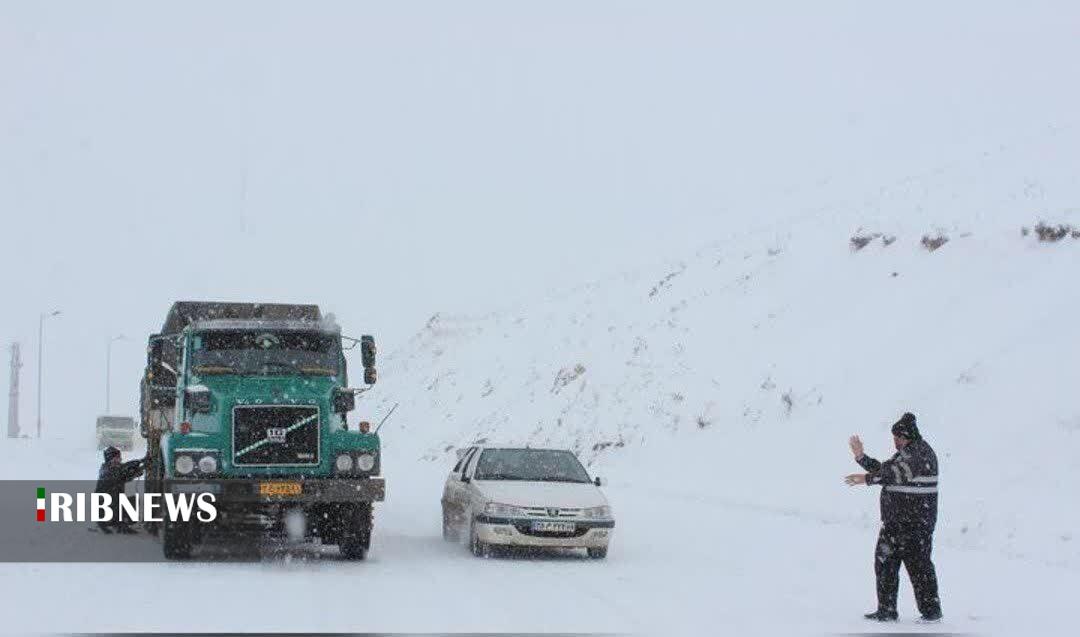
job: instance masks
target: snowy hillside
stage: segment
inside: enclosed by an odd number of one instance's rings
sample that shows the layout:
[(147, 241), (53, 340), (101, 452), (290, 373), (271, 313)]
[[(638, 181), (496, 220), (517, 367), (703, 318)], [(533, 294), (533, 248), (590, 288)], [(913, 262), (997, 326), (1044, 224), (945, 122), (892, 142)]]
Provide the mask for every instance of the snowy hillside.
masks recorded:
[[(650, 634), (821, 634), (887, 629), (1062, 635), (1073, 633), (1071, 616), (1061, 616), (1080, 584), (1080, 513), (1074, 505), (1080, 470), (1080, 403), (1077, 398), (1080, 237), (1045, 243), (1021, 229), (1039, 222), (1080, 225), (1075, 131), (1050, 130), (1025, 145), (1003, 148), (865, 193), (800, 195), (774, 201), (788, 221), (754, 227), (759, 208), (749, 201), (737, 226), (701, 228), (703, 248), (689, 254), (642, 254), (640, 269), (520, 308), (470, 316), (435, 315), (405, 347), (382, 358), (379, 383), (351, 417), (379, 418), (396, 401), (402, 406), (382, 431), (388, 500), (377, 507), (373, 553), (362, 563), (340, 562), (304, 547), (271, 547), (260, 561), (123, 564), (0, 564), (0, 589), (21, 611), (3, 626), (10, 632), (176, 630), (176, 618), (159, 610), (160, 586), (200, 593), (201, 626), (214, 630), (399, 632), (466, 631), (632, 632)], [(565, 555), (477, 559), (440, 536), (439, 495), (456, 446), (480, 439), (575, 447), (606, 486), (617, 519), (611, 555), (602, 562)], [(889, 455), (889, 423), (911, 409), (942, 460), (941, 516), (935, 553), (946, 619), (939, 627), (916, 626), (907, 581), (901, 585), (901, 624), (880, 627), (861, 620), (873, 606), (872, 549), (877, 527), (877, 490), (842, 485), (842, 476), (856, 470), (845, 443), (850, 433), (861, 432), (872, 455)], [(93, 476), (99, 457), (88, 436), (54, 436), (41, 440), (0, 440), (0, 465), (6, 478)], [(87, 535), (106, 548), (154, 558), (161, 550), (153, 538)], [(290, 600), (275, 613), (238, 614), (235, 608), (260, 607), (268, 600)], [(933, 252), (922, 246), (923, 235), (949, 239)], [(326, 590), (342, 592), (349, 604), (327, 604)]]
[[(700, 229), (704, 247), (689, 255), (643, 254), (642, 263), (669, 260), (526, 307), (472, 316), (434, 315), (409, 345), (384, 360), (373, 410), (380, 413), (397, 400), (403, 405), (384, 430), (388, 451), (406, 462), (420, 457), (444, 466), (456, 446), (481, 439), (576, 448), (600, 474), (665, 483), (693, 479), (703, 493), (751, 506), (867, 526), (876, 525), (876, 491), (843, 487), (840, 477), (856, 469), (845, 446), (848, 435), (861, 432), (873, 456), (892, 453), (888, 426), (906, 409), (919, 414), (922, 429), (942, 458), (943, 490), (939, 540), (951, 546), (987, 550), (1080, 569), (1080, 511), (1069, 505), (1080, 479), (1080, 404), (1077, 397), (1080, 238), (1046, 244), (1021, 231), (1039, 221), (1080, 225), (1080, 187), (1076, 180), (1077, 131), (1050, 129), (1028, 143), (1003, 147), (868, 191), (825, 200), (787, 200), (784, 224), (753, 229), (717, 227)], [(933, 252), (922, 245), (924, 235), (949, 241)], [(880, 236), (856, 251), (851, 238)], [(756, 216), (751, 203), (742, 213), (746, 220)]]

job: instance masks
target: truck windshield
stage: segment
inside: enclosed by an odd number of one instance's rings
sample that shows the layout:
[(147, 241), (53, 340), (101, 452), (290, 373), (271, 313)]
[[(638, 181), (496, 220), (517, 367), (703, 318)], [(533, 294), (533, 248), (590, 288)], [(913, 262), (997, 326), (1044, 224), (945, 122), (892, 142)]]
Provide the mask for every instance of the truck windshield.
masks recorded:
[(337, 335), (308, 331), (244, 331), (224, 330), (199, 333), (193, 336), (192, 370), (201, 375), (221, 374), (264, 375), (337, 375), (340, 347)]
[(573, 453), (562, 450), (522, 449), (487, 449), (482, 452), (475, 471), (474, 480), (499, 480), (590, 483), (588, 474)]

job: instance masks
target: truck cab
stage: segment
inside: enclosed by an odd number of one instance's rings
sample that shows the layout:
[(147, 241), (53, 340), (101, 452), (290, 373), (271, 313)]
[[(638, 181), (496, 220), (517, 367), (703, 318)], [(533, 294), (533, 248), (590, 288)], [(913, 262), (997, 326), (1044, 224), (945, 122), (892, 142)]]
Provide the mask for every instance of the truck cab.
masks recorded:
[[(215, 524), (230, 533), (284, 533), (285, 517), (304, 514), (304, 535), (339, 545), (346, 558), (362, 558), (370, 546), (373, 503), (384, 499), (379, 436), (374, 432), (348, 428), (346, 417), (362, 389), (349, 388), (345, 350), (360, 344), (366, 385), (376, 382), (374, 338), (346, 338), (334, 322), (323, 320), (315, 306), (208, 303), (175, 304), (161, 334), (150, 336), (147, 372), (143, 382), (143, 420), (141, 428), (148, 439), (147, 489), (164, 493), (197, 490), (216, 492), (221, 514)], [(162, 530), (167, 557), (186, 557), (209, 529), (201, 524), (165, 524)]]

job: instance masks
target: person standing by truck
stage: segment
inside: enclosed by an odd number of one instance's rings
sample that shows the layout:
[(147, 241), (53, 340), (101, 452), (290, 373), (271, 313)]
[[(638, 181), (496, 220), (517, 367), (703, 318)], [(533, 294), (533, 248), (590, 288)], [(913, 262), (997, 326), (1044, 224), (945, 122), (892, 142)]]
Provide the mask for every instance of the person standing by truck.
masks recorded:
[(938, 502), (938, 462), (935, 452), (919, 433), (915, 415), (906, 412), (891, 428), (897, 453), (887, 461), (881, 462), (866, 455), (860, 437), (854, 434), (848, 442), (857, 463), (868, 472), (848, 475), (845, 480), (848, 485), (882, 485), (880, 500), (882, 526), (875, 551), (878, 609), (864, 616), (868, 619), (879, 621), (894, 621), (898, 620), (897, 603), (900, 564), (905, 564), (912, 583), (918, 608), (924, 621), (939, 621), (942, 616), (935, 568), (931, 558), (933, 534), (936, 525)]
[[(143, 474), (143, 459), (137, 459), (126, 462), (121, 462), (121, 453), (119, 449), (110, 446), (103, 451), (104, 461), (100, 468), (97, 482), (95, 488), (95, 493), (110, 493), (111, 501), (116, 506), (127, 482)], [(103, 533), (110, 534), (114, 531), (125, 534), (132, 534), (137, 532), (130, 527), (129, 521), (121, 520), (117, 509), (117, 519), (109, 522), (102, 521), (97, 524)]]

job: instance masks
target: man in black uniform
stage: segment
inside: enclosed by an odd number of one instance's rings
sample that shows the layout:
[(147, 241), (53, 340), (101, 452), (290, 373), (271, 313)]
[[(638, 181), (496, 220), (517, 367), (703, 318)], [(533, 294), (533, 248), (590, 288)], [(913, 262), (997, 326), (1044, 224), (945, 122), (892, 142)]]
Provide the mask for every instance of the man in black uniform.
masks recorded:
[(869, 620), (894, 621), (898, 618), (897, 603), (900, 564), (905, 565), (912, 583), (918, 608), (924, 621), (939, 621), (942, 616), (935, 570), (931, 557), (933, 532), (936, 524), (938, 499), (938, 465), (935, 452), (920, 435), (914, 414), (906, 413), (891, 427), (897, 454), (883, 463), (865, 455), (859, 436), (852, 436), (849, 443), (856, 460), (868, 473), (851, 474), (844, 480), (850, 485), (882, 485), (880, 501), (882, 525), (875, 553), (878, 609), (864, 616)]
[(125, 463), (121, 461), (121, 452), (116, 448), (110, 446), (103, 451), (104, 461), (100, 469), (95, 489), (96, 493), (107, 493), (111, 495), (113, 507), (118, 519), (111, 522), (99, 522), (98, 527), (105, 533), (112, 533), (114, 529), (119, 533), (136, 533), (130, 527), (128, 521), (119, 519), (119, 495), (123, 492), (126, 483), (143, 473), (143, 459), (137, 459)]

